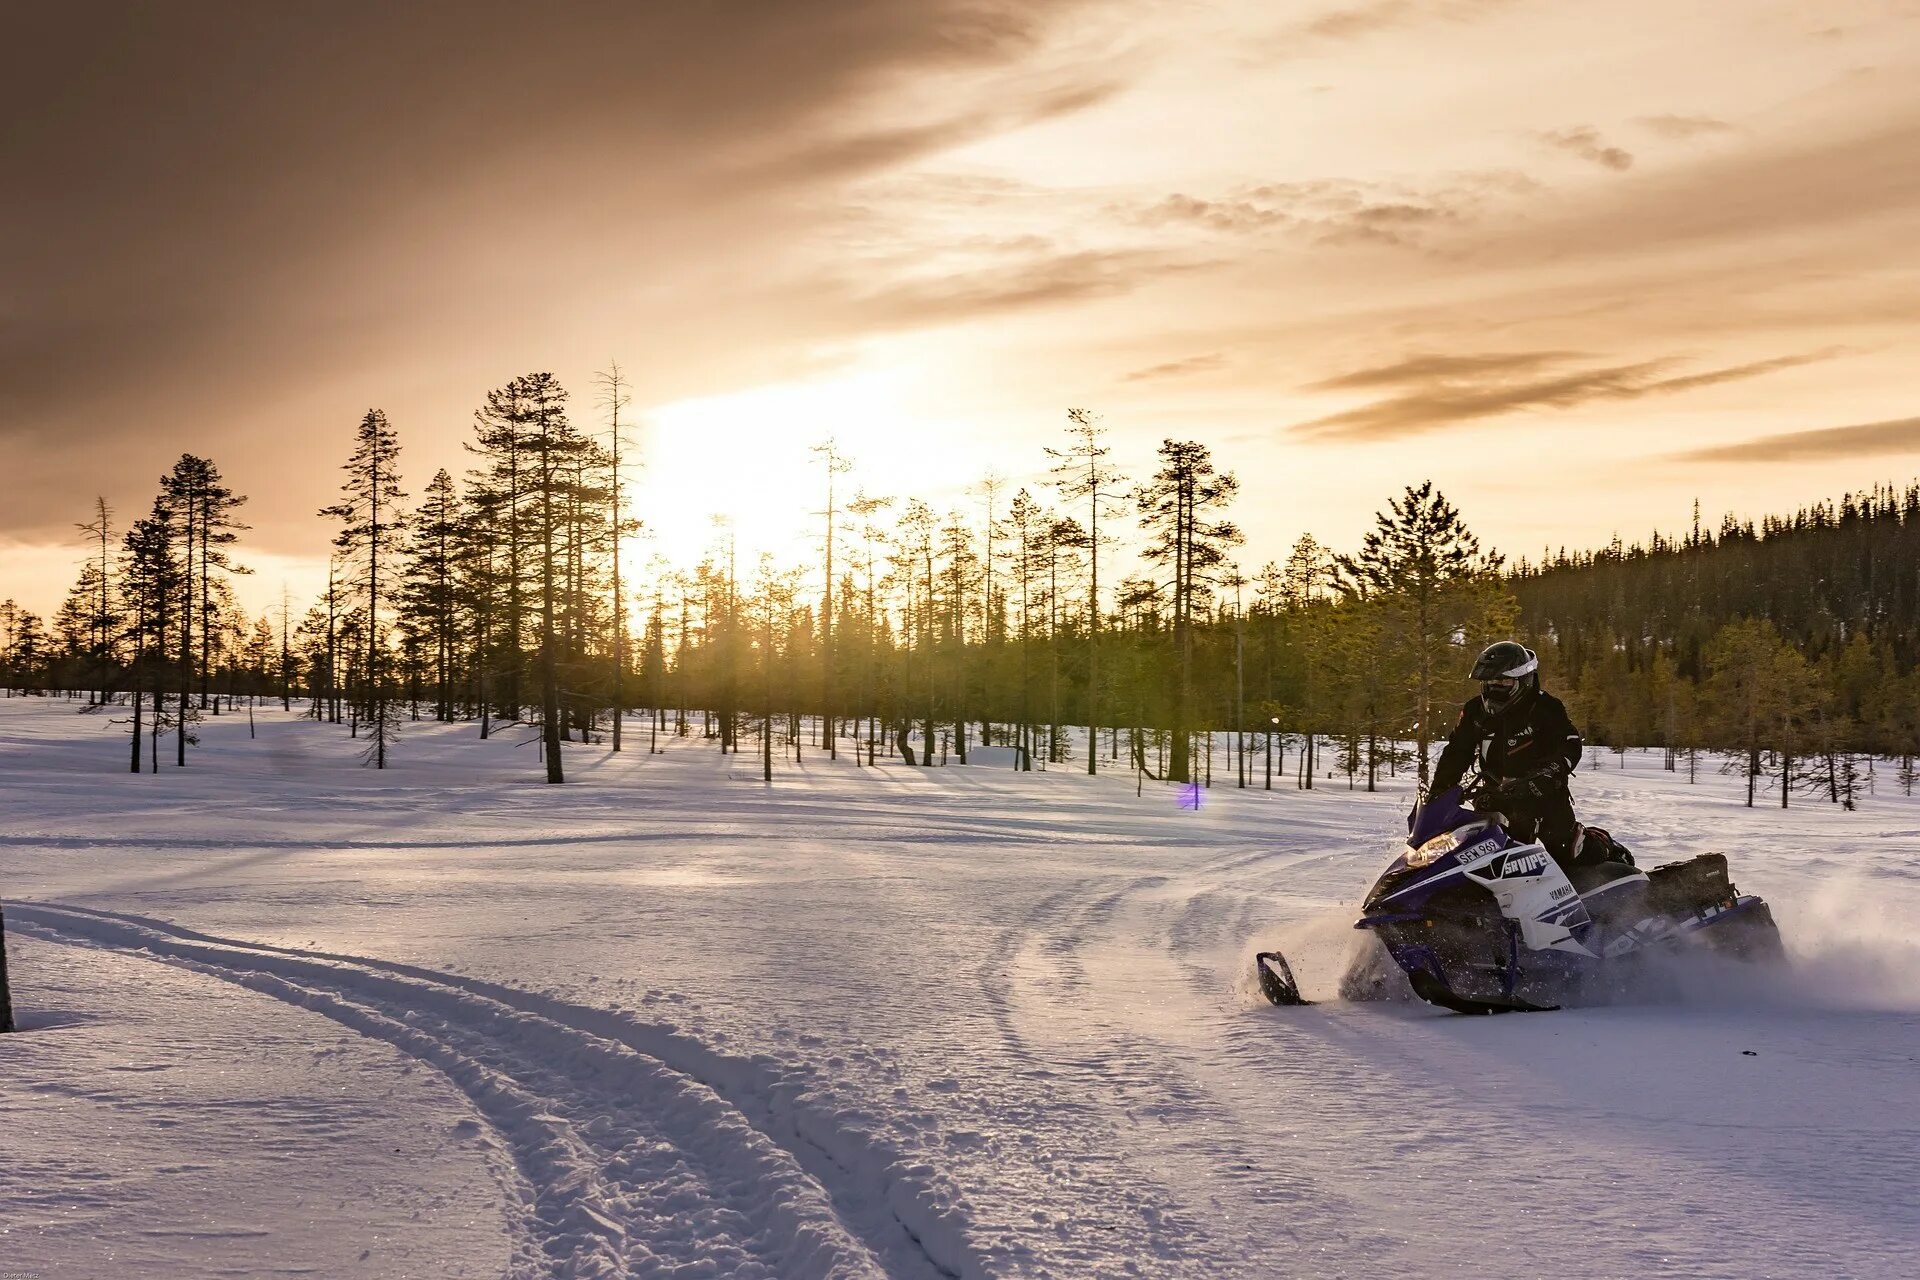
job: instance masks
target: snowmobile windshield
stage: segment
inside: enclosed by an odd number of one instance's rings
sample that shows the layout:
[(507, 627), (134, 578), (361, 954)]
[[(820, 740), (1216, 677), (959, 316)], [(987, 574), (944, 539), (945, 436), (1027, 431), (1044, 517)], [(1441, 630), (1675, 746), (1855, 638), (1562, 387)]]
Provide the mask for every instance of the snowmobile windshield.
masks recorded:
[(1461, 788), (1455, 787), (1429, 799), (1416, 815), (1407, 843), (1416, 849), (1434, 838), (1477, 820), (1477, 814), (1463, 807)]

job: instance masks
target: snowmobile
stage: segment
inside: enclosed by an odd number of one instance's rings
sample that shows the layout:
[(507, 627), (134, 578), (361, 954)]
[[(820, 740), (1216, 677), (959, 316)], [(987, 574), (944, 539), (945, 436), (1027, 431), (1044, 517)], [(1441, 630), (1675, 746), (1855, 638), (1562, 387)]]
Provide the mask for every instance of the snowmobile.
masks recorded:
[[(1645, 995), (1672, 971), (1670, 961), (1698, 948), (1741, 961), (1776, 962), (1785, 954), (1769, 905), (1757, 896), (1740, 894), (1729, 879), (1725, 855), (1710, 853), (1641, 872), (1624, 849), (1600, 828), (1581, 829), (1571, 878), (1541, 843), (1515, 840), (1491, 800), (1491, 788), (1472, 785), (1432, 797), (1410, 814), (1408, 843), (1366, 894), (1356, 927), (1372, 935), (1341, 983), (1345, 999), (1389, 999), (1397, 979), (1428, 1004), (1463, 1013), (1534, 1011)], [(1306, 1005), (1285, 955), (1269, 950), (1255, 956), (1262, 993), (1275, 1005)], [(1483, 812), (1467, 806), (1485, 801)]]

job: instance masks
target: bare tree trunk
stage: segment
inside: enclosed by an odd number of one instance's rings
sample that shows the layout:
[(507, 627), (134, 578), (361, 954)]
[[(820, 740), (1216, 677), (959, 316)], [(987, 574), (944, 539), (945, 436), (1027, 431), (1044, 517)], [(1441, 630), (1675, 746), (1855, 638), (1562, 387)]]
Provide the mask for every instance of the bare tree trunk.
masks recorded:
[(0, 909), (0, 1033), (12, 1033), (15, 1029), (15, 1025), (9, 985), (5, 941), (4, 911)]
[(141, 771), (142, 721), (142, 699), (143, 691), (138, 669), (136, 664), (132, 694), (132, 711), (131, 772), (138, 775)]

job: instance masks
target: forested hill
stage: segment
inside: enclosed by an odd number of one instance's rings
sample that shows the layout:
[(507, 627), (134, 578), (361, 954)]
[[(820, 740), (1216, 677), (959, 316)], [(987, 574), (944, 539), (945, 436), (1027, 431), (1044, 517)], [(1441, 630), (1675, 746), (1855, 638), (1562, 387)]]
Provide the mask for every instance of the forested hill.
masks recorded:
[(1716, 532), (1698, 527), (1680, 537), (1654, 536), (1649, 542), (1572, 555), (1563, 552), (1540, 566), (1520, 562), (1509, 580), (1529, 633), (1551, 644), (1565, 671), (1576, 673), (1589, 665), (1596, 651), (1624, 651), (1630, 664), (1638, 666), (1657, 646), (1669, 650), (1684, 677), (1699, 677), (1703, 652), (1723, 625), (1738, 618), (1766, 618), (1809, 659), (1820, 663), (1859, 635), (1891, 656), (1904, 672), (1920, 659), (1920, 482), (1899, 490), (1889, 487), (1814, 505), (1787, 517), (1768, 517), (1758, 524), (1726, 517)]
[(1662, 689), (1699, 687), (1718, 670), (1770, 662), (1769, 647), (1791, 650), (1793, 676), (1773, 696), (1826, 719), (1841, 738), (1866, 746), (1910, 750), (1906, 722), (1920, 717), (1920, 629), (1920, 483), (1850, 495), (1757, 523), (1727, 517), (1715, 531), (1696, 526), (1688, 534), (1517, 565), (1508, 579), (1526, 633), (1595, 734), (1603, 740), (1672, 741), (1687, 729), (1662, 723), (1676, 700)]

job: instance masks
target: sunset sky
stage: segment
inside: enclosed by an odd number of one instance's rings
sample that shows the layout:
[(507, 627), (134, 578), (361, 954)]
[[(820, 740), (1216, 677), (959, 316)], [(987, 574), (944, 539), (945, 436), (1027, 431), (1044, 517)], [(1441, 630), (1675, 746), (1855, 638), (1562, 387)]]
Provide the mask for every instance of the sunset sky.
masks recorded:
[(12, 5), (0, 79), (0, 421), (8, 466), (0, 592), (49, 612), (73, 577), (79, 522), (97, 492), (131, 518), (183, 450), (210, 455), (250, 500), (245, 603), (311, 591), (351, 430), (369, 406), (388, 411), (416, 494), (437, 465), (455, 468), (481, 394), (521, 372), (550, 369), (574, 392), (576, 421), (596, 423), (592, 373), (616, 357), (634, 377), (639, 514), (674, 560), (697, 555), (716, 512), (734, 514), (744, 545), (795, 557), (821, 498), (808, 446), (831, 430), (869, 490), (956, 505), (983, 472), (1035, 482), (1073, 404), (1097, 410), (1136, 477), (1163, 436), (1201, 439), (1241, 478), (1247, 566), (1280, 556), (1302, 530), (1346, 548), (1399, 487), (1433, 477), (1485, 539), (1516, 555), (1683, 526), (1692, 505), (1757, 514), (1920, 472), (1920, 0), (1261, 0), (1212, 4), (1162, 0), (796, 0), (695, 4), (271, 5)]

